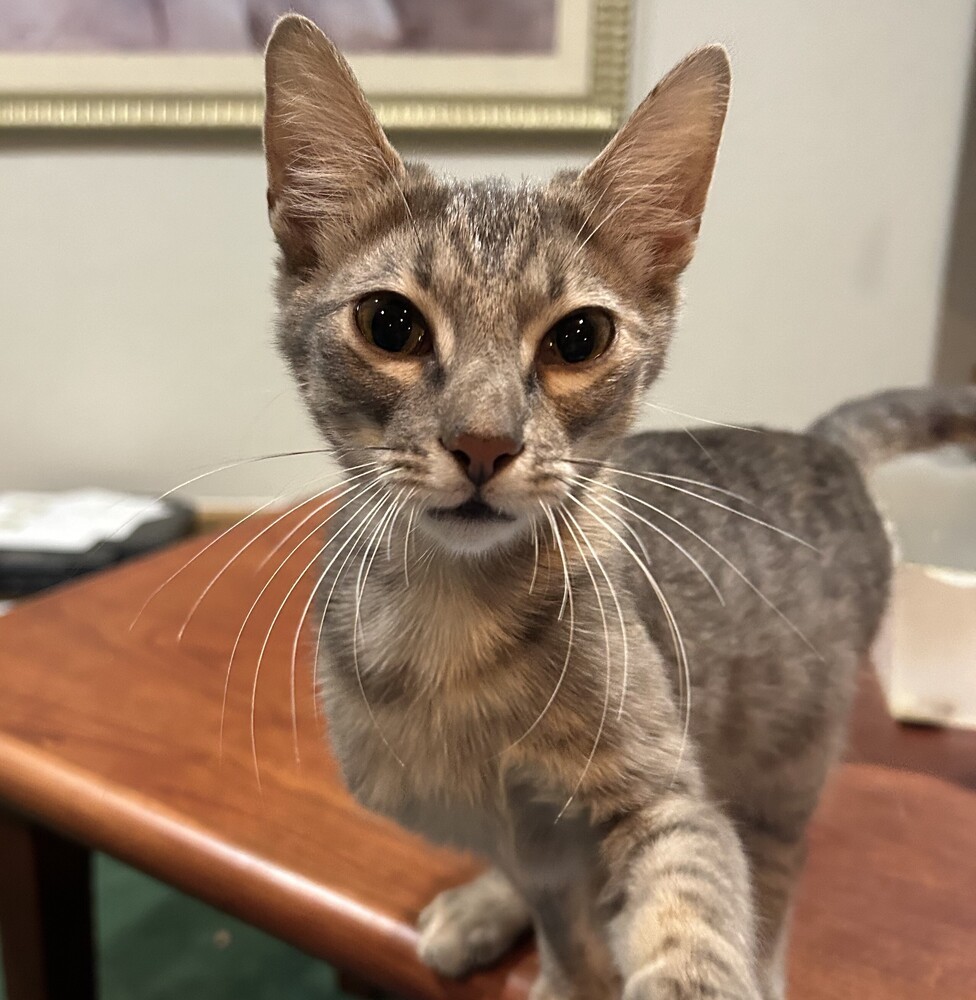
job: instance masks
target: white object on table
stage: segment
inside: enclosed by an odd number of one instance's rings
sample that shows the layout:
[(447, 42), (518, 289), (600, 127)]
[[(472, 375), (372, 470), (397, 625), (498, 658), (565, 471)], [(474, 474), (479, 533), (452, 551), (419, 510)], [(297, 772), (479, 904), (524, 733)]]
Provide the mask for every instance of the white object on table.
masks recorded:
[(900, 560), (895, 575), (891, 607), (875, 652), (875, 661), (891, 712), (898, 719), (976, 728), (976, 461), (963, 449), (945, 449), (939, 452), (902, 458), (878, 469), (872, 479), (876, 495), (894, 530)]

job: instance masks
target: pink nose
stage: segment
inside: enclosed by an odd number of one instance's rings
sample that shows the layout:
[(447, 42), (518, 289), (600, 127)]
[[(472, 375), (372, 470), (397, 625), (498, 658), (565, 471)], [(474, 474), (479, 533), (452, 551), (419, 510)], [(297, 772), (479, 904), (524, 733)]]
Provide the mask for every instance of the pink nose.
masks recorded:
[(522, 444), (511, 438), (503, 437), (480, 437), (464, 433), (442, 443), (452, 454), (465, 471), (469, 479), (477, 486), (481, 486), (502, 469), (522, 451)]

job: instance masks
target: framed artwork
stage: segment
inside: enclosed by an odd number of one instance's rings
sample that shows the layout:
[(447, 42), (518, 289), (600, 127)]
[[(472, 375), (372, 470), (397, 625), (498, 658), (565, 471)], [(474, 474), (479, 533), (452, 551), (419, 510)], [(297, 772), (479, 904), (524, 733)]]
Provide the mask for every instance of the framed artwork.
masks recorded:
[(316, 21), (347, 55), (385, 126), (396, 129), (512, 129), (609, 130), (619, 123), (625, 101), (631, 0), (299, 0), (290, 4), (272, 0), (4, 0), (0, 7), (0, 127), (256, 127), (262, 116), (261, 50), (277, 15), (292, 9)]

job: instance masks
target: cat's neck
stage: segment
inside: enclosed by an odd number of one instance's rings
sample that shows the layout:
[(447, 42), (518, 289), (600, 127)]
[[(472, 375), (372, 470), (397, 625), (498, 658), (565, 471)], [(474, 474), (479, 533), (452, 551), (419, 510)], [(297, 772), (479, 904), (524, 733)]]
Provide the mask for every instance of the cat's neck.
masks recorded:
[(497, 548), (475, 554), (452, 551), (440, 542), (417, 532), (415, 538), (406, 538), (402, 531), (392, 546), (402, 554), (405, 569), (418, 583), (453, 588), (468, 594), (493, 593), (503, 589), (514, 592), (527, 592), (541, 573), (545, 576), (551, 555), (549, 542), (528, 532)]
[(360, 577), (357, 570), (343, 578), (340, 602), (346, 609), (330, 625), (337, 630), (333, 650), (342, 648), (337, 638), (350, 630), (350, 611), (360, 630), (359, 669), (366, 682), (396, 674), (409, 697), (437, 688), (445, 698), (448, 690), (467, 700), (486, 677), (497, 677), (497, 664), (510, 658), (519, 645), (550, 629), (559, 612), (564, 585), (563, 569), (540, 536), (529, 534), (496, 551), (470, 555), (451, 552), (418, 529), (407, 536), (406, 528), (392, 531), (388, 550), (385, 541)]

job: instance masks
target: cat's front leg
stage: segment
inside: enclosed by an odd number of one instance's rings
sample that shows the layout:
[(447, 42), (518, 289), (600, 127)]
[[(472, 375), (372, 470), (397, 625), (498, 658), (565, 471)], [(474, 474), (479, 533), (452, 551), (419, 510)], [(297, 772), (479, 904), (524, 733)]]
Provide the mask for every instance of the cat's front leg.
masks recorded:
[(717, 807), (695, 794), (670, 794), (618, 820), (602, 844), (611, 877), (609, 888), (620, 908), (611, 926), (611, 942), (624, 982), (624, 1000), (762, 1000), (756, 969), (756, 946), (748, 867), (743, 849), (731, 823)]
[(540, 971), (529, 1000), (617, 1000), (620, 996), (620, 977), (607, 944), (605, 930), (594, 908), (595, 897), (591, 887), (583, 877), (575, 883), (529, 887), (540, 967)]

